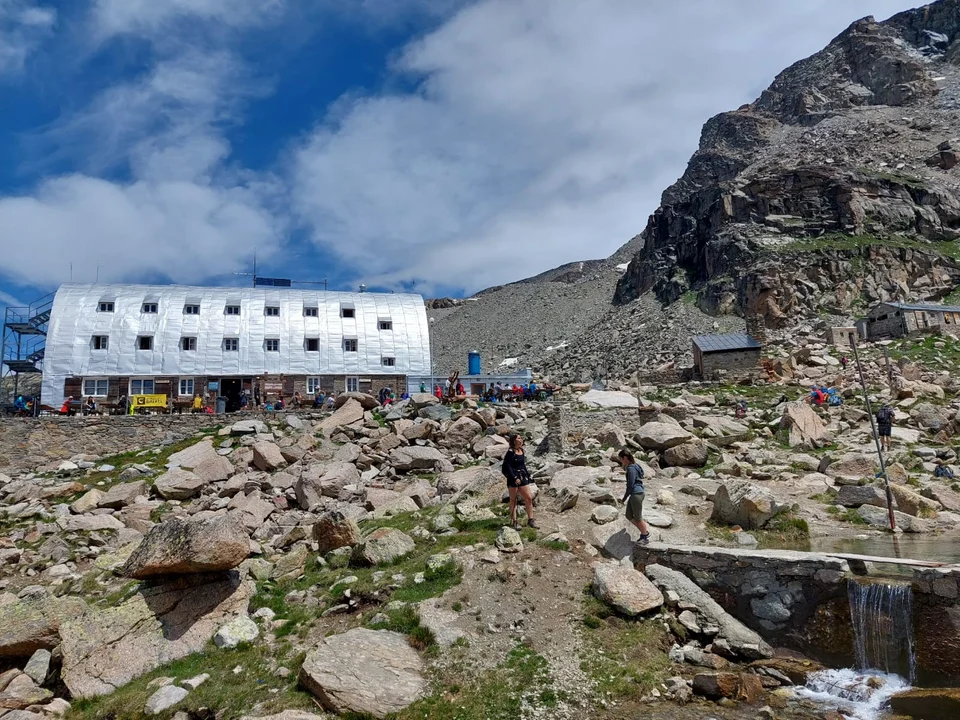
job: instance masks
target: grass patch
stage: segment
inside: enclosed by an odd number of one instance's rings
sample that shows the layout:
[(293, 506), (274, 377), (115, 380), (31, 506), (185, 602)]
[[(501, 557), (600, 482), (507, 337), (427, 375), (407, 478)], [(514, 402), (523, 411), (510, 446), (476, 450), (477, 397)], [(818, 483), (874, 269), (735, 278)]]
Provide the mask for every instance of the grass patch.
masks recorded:
[[(234, 718), (249, 714), (255, 706), (257, 715), (275, 713), (285, 709), (317, 710), (311, 696), (297, 688), (297, 671), (302, 663), (302, 657), (285, 644), (272, 648), (261, 645), (242, 645), (234, 650), (219, 650), (211, 644), (204, 651), (165, 665), (129, 683), (109, 695), (97, 698), (74, 700), (72, 710), (68, 716), (71, 720), (96, 720), (144, 717), (143, 710), (146, 700), (158, 689), (146, 687), (153, 679), (172, 676), (178, 682), (207, 672), (211, 677), (162, 717), (169, 717), (176, 711), (198, 711), (202, 708), (216, 708), (218, 717)], [(280, 665), (293, 671), (287, 678), (277, 677), (276, 670)]]
[(420, 617), (417, 611), (412, 606), (406, 606), (402, 608), (383, 613), (387, 619), (369, 624), (370, 628), (378, 630), (389, 630), (406, 635), (411, 645), (420, 651), (436, 646), (436, 639), (432, 631), (421, 624)]
[(554, 708), (564, 695), (554, 688), (546, 660), (527, 645), (518, 644), (509, 653), (506, 658), (493, 669), (478, 675), (472, 674), (459, 663), (451, 663), (451, 669), (445, 677), (435, 680), (432, 693), (394, 716), (398, 720), (514, 720), (525, 715), (525, 708)]
[(911, 249), (945, 256), (955, 259), (960, 259), (960, 247), (955, 243), (947, 241), (937, 242), (899, 235), (895, 235), (881, 238), (872, 234), (853, 235), (830, 233), (815, 237), (798, 238), (776, 249), (780, 251), (790, 253), (827, 251), (832, 250), (840, 251), (861, 250), (872, 246), (876, 246)]
[(588, 589), (583, 600), (584, 617), (582, 669), (596, 684), (596, 692), (601, 699), (637, 699), (648, 693), (667, 677), (672, 665), (667, 653), (672, 641), (670, 634), (658, 619), (623, 619), (612, 614)]

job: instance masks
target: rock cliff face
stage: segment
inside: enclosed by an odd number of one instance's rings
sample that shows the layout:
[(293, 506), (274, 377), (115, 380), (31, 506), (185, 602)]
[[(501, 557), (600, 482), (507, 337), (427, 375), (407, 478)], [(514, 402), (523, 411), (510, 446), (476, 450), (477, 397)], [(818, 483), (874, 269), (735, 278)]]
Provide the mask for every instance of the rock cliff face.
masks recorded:
[(682, 177), (662, 194), (662, 203), (634, 243), (643, 245), (616, 286), (615, 303), (624, 304), (651, 290), (665, 305), (693, 292), (701, 309), (712, 314), (762, 314), (771, 328), (820, 311), (848, 315), (877, 300), (895, 298), (939, 299), (950, 293), (960, 281), (960, 179), (955, 148), (960, 149), (960, 0), (943, 0), (877, 24), (871, 17), (855, 23), (820, 52), (783, 71), (756, 102), (710, 119), (703, 128), (700, 146)]

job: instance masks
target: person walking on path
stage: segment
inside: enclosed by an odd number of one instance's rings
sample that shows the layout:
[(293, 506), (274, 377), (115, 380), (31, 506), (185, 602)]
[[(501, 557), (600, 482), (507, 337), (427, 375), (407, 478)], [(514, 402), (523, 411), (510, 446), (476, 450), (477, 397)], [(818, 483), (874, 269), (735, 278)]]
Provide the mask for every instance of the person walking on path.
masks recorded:
[(622, 501), (626, 507), (626, 517), (641, 533), (639, 543), (645, 545), (649, 543), (649, 533), (647, 524), (642, 518), (642, 512), (645, 493), (643, 482), (644, 475), (642, 467), (637, 463), (631, 453), (625, 449), (621, 449), (618, 454), (618, 458), (626, 473), (626, 491)]
[(531, 488), (533, 481), (527, 468), (523, 446), (523, 437), (519, 435), (510, 435), (509, 440), (510, 448), (505, 455), (502, 467), (502, 473), (506, 477), (509, 496), (509, 503), (512, 528), (516, 530), (520, 528), (517, 518), (517, 499), (518, 493), (523, 501), (528, 519), (528, 525), (533, 528), (538, 528), (533, 513), (533, 494)]
[(894, 418), (894, 411), (885, 402), (877, 413), (876, 418), (879, 437), (882, 451), (890, 452), (892, 430), (892, 426)]

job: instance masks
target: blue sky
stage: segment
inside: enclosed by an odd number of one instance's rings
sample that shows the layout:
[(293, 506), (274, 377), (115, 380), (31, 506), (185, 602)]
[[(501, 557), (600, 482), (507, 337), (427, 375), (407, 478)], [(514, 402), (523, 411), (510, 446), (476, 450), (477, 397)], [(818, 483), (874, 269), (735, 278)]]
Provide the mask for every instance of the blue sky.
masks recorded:
[(855, 19), (871, 13), (882, 19), (911, 5), (901, 0), (810, 0), (786, 4), (760, 0), (568, 0), (0, 0), (0, 303), (29, 302), (70, 280), (94, 281), (238, 284), (256, 252), (261, 275), (330, 281), (330, 288), (412, 289), (428, 296), (467, 294), (575, 260), (607, 256), (643, 228), (663, 189), (681, 174), (708, 116), (753, 100), (783, 67), (819, 49)]

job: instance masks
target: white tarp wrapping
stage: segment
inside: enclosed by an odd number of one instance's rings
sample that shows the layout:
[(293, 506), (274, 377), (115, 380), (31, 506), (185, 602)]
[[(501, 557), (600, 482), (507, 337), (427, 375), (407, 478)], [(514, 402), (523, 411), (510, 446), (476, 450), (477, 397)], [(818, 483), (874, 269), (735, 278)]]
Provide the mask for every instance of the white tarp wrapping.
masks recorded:
[[(311, 375), (397, 375), (428, 374), (430, 362), (429, 329), (422, 296), (403, 294), (328, 292), (266, 287), (255, 288), (86, 284), (65, 284), (56, 292), (47, 336), (43, 378), (43, 403), (51, 405), (62, 401), (66, 377), (252, 376), (268, 374)], [(94, 349), (94, 336), (108, 336), (107, 349)], [(183, 337), (196, 338), (196, 350), (183, 350)], [(238, 338), (238, 351), (225, 349), (226, 338)], [(152, 337), (152, 349), (139, 349), (141, 337)], [(357, 352), (344, 351), (344, 340), (356, 340)], [(199, 315), (184, 313), (187, 304), (200, 304)], [(226, 315), (226, 305), (240, 305), (240, 315)], [(354, 308), (354, 318), (341, 318), (341, 307)], [(143, 313), (144, 303), (156, 303), (157, 313)], [(268, 351), (267, 340), (279, 340), (279, 351)], [(308, 339), (317, 339), (318, 351), (307, 351)], [(266, 315), (265, 307), (279, 307), (279, 316)], [(113, 312), (99, 309), (101, 302), (113, 302)], [(304, 313), (304, 308), (317, 307), (316, 317)], [(384, 365), (384, 358), (394, 358), (394, 366)], [(393, 327), (380, 329), (385, 320)]]

